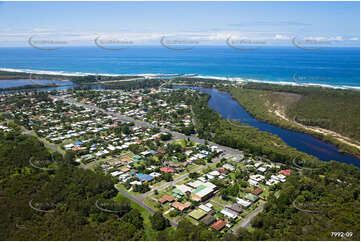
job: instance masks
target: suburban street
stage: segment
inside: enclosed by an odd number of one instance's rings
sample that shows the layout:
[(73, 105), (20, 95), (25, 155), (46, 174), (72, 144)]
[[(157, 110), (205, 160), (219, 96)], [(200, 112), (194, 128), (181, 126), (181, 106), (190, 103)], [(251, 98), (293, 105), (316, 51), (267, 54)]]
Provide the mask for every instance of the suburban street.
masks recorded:
[(250, 227), (250, 223), (253, 218), (258, 214), (263, 211), (264, 205), (260, 205), (262, 206), (260, 207), (254, 211), (246, 218), (239, 224), (233, 228), (233, 233), (235, 233), (235, 235), (240, 228), (246, 228)]
[[(57, 98), (64, 101), (79, 107), (89, 108), (112, 116), (124, 121), (133, 122), (135, 126), (149, 128), (159, 128), (163, 132), (167, 132), (172, 134), (172, 139), (188, 139), (193, 142), (201, 144), (205, 144), (206, 140), (193, 136), (187, 136), (178, 132), (172, 131), (165, 128), (161, 128), (159, 127), (143, 121), (136, 120), (127, 116), (122, 115), (118, 113), (110, 112), (96, 106), (79, 103), (73, 99), (69, 98), (65, 98), (57, 96), (52, 96), (52, 98)], [(119, 192), (135, 202), (152, 213), (156, 212), (150, 207), (145, 204), (144, 201), (147, 197), (153, 194), (155, 190), (162, 190), (167, 188), (188, 177), (189, 172), (185, 174), (178, 177), (171, 181), (152, 189), (144, 194), (135, 196), (130, 194), (126, 191), (120, 189), (115, 186)], [(207, 141), (209, 145), (215, 145), (224, 151), (222, 156), (217, 158), (214, 162), (206, 164), (195, 170), (192, 172), (198, 172), (206, 168), (219, 162), (223, 157), (228, 156), (238, 156), (242, 154), (241, 151), (220, 145)], [(251, 219), (255, 216), (262, 211), (263, 207), (261, 207), (248, 216), (244, 221), (234, 228), (234, 233), (236, 233), (239, 228), (249, 226)], [(169, 219), (172, 226), (178, 226), (178, 223), (176, 221)], [(85, 169), (88, 169), (92, 167), (86, 166)]]

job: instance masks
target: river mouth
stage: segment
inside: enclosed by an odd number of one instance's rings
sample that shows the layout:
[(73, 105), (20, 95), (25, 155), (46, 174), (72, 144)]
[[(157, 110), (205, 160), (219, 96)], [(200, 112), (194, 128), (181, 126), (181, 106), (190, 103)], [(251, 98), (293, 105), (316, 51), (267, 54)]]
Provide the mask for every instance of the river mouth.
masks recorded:
[(223, 119), (226, 119), (240, 122), (240, 124), (245, 123), (250, 126), (257, 128), (262, 131), (277, 135), (288, 145), (300, 151), (314, 156), (323, 161), (329, 161), (334, 160), (360, 167), (360, 163), (359, 159), (348, 154), (344, 154), (338, 151), (337, 147), (321, 140), (308, 134), (303, 133), (286, 129), (270, 124), (258, 120), (253, 117), (228, 93), (220, 91), (217, 89), (212, 89), (200, 87), (178, 86), (172, 86), (175, 88), (181, 88), (194, 89), (207, 94), (211, 96), (208, 102), (209, 106), (222, 116)]

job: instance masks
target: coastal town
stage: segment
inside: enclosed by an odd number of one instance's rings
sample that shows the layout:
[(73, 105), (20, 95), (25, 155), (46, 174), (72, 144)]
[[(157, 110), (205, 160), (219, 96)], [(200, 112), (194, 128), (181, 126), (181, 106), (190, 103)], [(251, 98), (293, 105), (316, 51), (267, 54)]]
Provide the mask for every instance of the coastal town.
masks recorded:
[(6, 124), (14, 122), (23, 129), (23, 133), (37, 137), (49, 149), (71, 157), (76, 165), (84, 169), (100, 169), (112, 177), (117, 190), (151, 212), (160, 212), (176, 227), (180, 219), (186, 219), (195, 224), (204, 224), (211, 229), (222, 232), (236, 232), (240, 228), (248, 228), (252, 218), (262, 211), (271, 191), (277, 191), (293, 172), (264, 158), (226, 147), (198, 138), (194, 125), (197, 121), (193, 114), (192, 107), (185, 97), (198, 94), (191, 90), (160, 88), (149, 88), (130, 91), (108, 90), (59, 91), (50, 93), (16, 93), (2, 94), (0, 108), (2, 115), (0, 128), (6, 132), (12, 131)]

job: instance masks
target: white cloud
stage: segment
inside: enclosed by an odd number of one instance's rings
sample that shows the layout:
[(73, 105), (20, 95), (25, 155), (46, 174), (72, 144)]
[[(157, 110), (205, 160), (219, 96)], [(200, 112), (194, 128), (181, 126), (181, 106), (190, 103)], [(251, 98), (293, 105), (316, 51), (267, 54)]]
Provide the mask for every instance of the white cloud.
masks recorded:
[(308, 36), (310, 37), (306, 37), (303, 39), (308, 40), (321, 41), (328, 40), (328, 38), (320, 36), (316, 37)]
[(337, 37), (333, 37), (329, 38), (329, 40), (336, 41), (343, 41), (344, 40), (342, 36), (335, 36)]
[[(243, 32), (236, 30), (212, 31), (203, 31), (164, 32), (150, 32), (152, 31), (138, 32), (125, 31), (119, 32), (81, 32), (63, 31), (61, 32), (51, 31), (47, 29), (33, 29), (30, 31), (17, 30), (9, 31), (0, 30), (0, 42), (21, 42), (26, 43), (31, 36), (36, 36), (36, 38), (47, 38), (53, 40), (62, 40), (66, 41), (71, 45), (91, 45), (97, 37), (106, 40), (126, 40), (134, 42), (135, 45), (140, 44), (159, 44), (160, 39), (165, 36), (170, 39), (181, 39), (198, 41), (200, 45), (215, 45), (224, 44), (229, 37), (234, 40), (274, 41), (284, 42), (286, 40), (291, 40), (293, 34), (285, 32)], [(342, 36), (338, 35), (333, 37), (317, 36), (301, 37), (298, 39), (321, 41), (340, 41), (351, 40), (355, 41), (360, 40), (356, 37), (346, 39)]]
[(348, 40), (352, 41), (356, 41), (360, 40), (356, 37), (353, 37)]
[(291, 38), (289, 36), (278, 34), (276, 34), (273, 38), (273, 40), (288, 40)]

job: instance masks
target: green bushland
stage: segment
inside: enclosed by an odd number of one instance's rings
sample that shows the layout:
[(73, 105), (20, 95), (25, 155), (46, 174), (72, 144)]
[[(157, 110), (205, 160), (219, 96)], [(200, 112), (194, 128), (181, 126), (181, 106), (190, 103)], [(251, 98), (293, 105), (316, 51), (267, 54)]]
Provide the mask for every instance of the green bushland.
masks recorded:
[[(280, 194), (276, 197), (274, 193), (269, 196), (268, 201), (264, 208), (264, 211), (257, 215), (251, 222), (252, 227), (256, 230), (260, 240), (289, 240), (293, 241), (302, 240), (321, 240), (325, 241), (336, 240), (349, 240), (360, 241), (360, 170), (352, 166), (337, 162), (326, 162), (321, 164), (313, 170), (304, 170), (302, 175), (295, 173), (287, 179), (287, 182), (282, 185)], [(252, 234), (243, 231), (238, 235), (245, 240), (252, 238)], [(331, 232), (340, 232), (344, 233), (343, 237), (337, 237)]]
[(149, 88), (153, 87), (156, 88), (160, 86), (163, 82), (163, 81), (155, 79), (149, 79), (147, 80), (143, 80), (125, 81), (113, 82), (105, 84), (101, 84), (101, 86), (105, 89), (118, 89), (127, 90), (125, 91), (136, 89)]
[(359, 103), (360, 99), (360, 95), (359, 91), (351, 90), (341, 90), (328, 88), (312, 87), (301, 87), (253, 83), (249, 83), (241, 87), (225, 87), (220, 89), (229, 92), (249, 113), (258, 119), (281, 127), (307, 133), (331, 143), (337, 146), (341, 152), (345, 152), (359, 157), (359, 149), (344, 143), (331, 136), (318, 133), (304, 128), (292, 122), (279, 117), (272, 112), (281, 108), (289, 120), (293, 120), (308, 126), (316, 126), (339, 133), (349, 138), (357, 144), (359, 142), (360, 122), (360, 107)]

